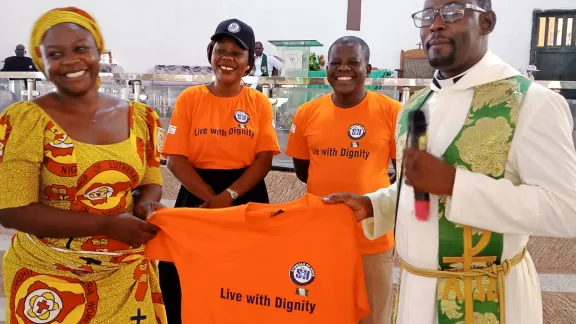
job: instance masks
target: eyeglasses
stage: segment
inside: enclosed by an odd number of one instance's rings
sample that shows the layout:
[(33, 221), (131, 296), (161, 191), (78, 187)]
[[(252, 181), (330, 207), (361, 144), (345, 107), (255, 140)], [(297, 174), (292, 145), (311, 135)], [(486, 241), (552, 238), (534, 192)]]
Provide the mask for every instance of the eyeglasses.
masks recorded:
[(487, 11), (477, 6), (471, 4), (457, 3), (451, 3), (453, 4), (448, 4), (441, 8), (437, 9), (430, 8), (413, 14), (412, 17), (417, 28), (422, 28), (427, 27), (433, 24), (435, 19), (438, 14), (444, 22), (448, 23), (452, 23), (461, 19), (464, 18), (464, 14), (467, 9), (484, 13)]

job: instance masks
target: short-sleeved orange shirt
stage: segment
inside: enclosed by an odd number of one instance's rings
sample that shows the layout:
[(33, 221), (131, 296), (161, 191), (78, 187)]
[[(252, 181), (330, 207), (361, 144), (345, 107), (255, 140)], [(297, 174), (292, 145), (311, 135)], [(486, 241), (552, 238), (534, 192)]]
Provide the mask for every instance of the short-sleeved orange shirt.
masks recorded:
[(248, 87), (243, 87), (240, 93), (236, 96), (228, 98), (218, 97), (211, 93), (205, 85), (199, 85), (184, 90), (177, 99), (170, 125), (167, 131), (163, 151), (163, 155), (184, 155), (196, 168), (205, 169), (237, 169), (249, 166), (253, 161), (257, 153), (265, 151), (271, 151), (275, 154), (281, 153), (272, 121), (273, 115), (271, 104), (266, 96), (259, 92)]
[(347, 206), (324, 204), (320, 198), (307, 194), (296, 201), (274, 205), (253, 203), (224, 209), (202, 209), (182, 208), (158, 210), (149, 220), (162, 228), (157, 236), (146, 245), (145, 255), (152, 260), (175, 262), (179, 274), (182, 291), (182, 323), (241, 324), (245, 323), (304, 324), (328, 323), (333, 324), (354, 324), (369, 313), (361, 257), (357, 244), (355, 228), (356, 222), (352, 212)]
[[(314, 195), (322, 196), (337, 192), (352, 192), (358, 194), (365, 194), (389, 186), (390, 182), (388, 174), (390, 159), (395, 159), (396, 155), (394, 135), (397, 116), (401, 107), (400, 103), (379, 93), (368, 91), (363, 101), (355, 107), (344, 109), (333, 105), (331, 94), (324, 96), (304, 104), (298, 109), (290, 130), (286, 153), (291, 157), (304, 160), (310, 160), (309, 176), (307, 183), (307, 191)], [(383, 252), (393, 247), (394, 243), (393, 232), (373, 241), (368, 240), (363, 233), (362, 227), (359, 223), (358, 228), (361, 249), (364, 254), (371, 254)]]

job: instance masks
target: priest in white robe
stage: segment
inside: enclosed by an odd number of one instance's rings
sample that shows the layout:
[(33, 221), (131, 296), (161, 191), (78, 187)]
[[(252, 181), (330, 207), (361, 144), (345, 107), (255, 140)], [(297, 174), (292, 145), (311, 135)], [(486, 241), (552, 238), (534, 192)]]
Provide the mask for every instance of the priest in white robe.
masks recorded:
[[(537, 274), (531, 257), (525, 250), (530, 236), (576, 237), (576, 154), (572, 137), (573, 121), (567, 102), (562, 96), (521, 76), (518, 71), (501, 60), (488, 49), (488, 36), (495, 27), (496, 19), (489, 0), (427, 0), (423, 10), (413, 15), (416, 26), (421, 28), (421, 36), (431, 65), (438, 69), (431, 85), (411, 98), (399, 116), (396, 136), (399, 167), (402, 176), (398, 183), (365, 196), (341, 193), (324, 198), (327, 203), (345, 203), (353, 209), (358, 220), (362, 220), (367, 238), (377, 238), (395, 228), (397, 253), (403, 262), (395, 322), (399, 324), (469, 324), (480, 323), (539, 324), (543, 322), (541, 291)], [(425, 113), (428, 125), (426, 152), (406, 147), (408, 112), (418, 109)], [(430, 210), (427, 221), (418, 220), (415, 215), (414, 189), (430, 194)]]

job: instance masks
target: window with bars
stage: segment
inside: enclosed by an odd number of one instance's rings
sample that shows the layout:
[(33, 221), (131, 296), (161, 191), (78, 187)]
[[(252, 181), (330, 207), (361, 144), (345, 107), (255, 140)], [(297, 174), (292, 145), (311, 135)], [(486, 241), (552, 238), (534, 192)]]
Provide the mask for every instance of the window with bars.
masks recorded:
[(576, 10), (572, 11), (567, 11), (555, 14), (548, 14), (545, 12), (537, 13), (537, 47), (541, 48), (544, 47), (576, 47)]
[[(536, 66), (537, 70), (533, 73), (536, 80), (576, 81), (576, 9), (554, 9), (550, 10), (534, 10), (533, 15), (532, 37), (531, 41), (530, 64)], [(562, 89), (560, 92), (568, 101), (576, 122), (576, 89)], [(576, 126), (573, 134), (576, 139)]]

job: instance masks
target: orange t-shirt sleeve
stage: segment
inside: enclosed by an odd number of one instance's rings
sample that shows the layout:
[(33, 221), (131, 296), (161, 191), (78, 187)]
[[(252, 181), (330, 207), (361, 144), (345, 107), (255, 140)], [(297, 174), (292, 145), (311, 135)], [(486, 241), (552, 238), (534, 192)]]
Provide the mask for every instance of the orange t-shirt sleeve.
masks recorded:
[(272, 106), (270, 102), (267, 97), (262, 96), (260, 105), (261, 107), (259, 119), (259, 132), (255, 150), (255, 153), (258, 153), (266, 151), (272, 151), (274, 155), (280, 154), (280, 147), (278, 141), (276, 132), (273, 126), (273, 111)]
[(186, 90), (180, 94), (175, 103), (173, 114), (168, 128), (166, 132), (166, 136), (162, 153), (164, 156), (173, 155), (180, 155), (187, 156), (189, 155), (190, 135), (191, 134), (190, 111), (193, 107), (189, 106), (190, 101), (188, 93)]
[(297, 111), (293, 120), (290, 130), (287, 145), (286, 154), (293, 158), (305, 160), (309, 160), (310, 158), (308, 143), (306, 138), (304, 135), (305, 131), (304, 127), (305, 111), (301, 106)]
[(391, 159), (396, 159), (396, 144), (395, 137), (398, 114), (402, 108), (402, 104), (394, 100), (391, 100), (391, 106), (389, 122), (390, 122), (390, 128), (392, 132), (393, 136), (393, 140), (391, 141), (390, 142), (390, 146), (389, 150)]
[(168, 225), (162, 220), (166, 217), (170, 217), (165, 215), (157, 215), (165, 213), (162, 211), (158, 211), (151, 217), (147, 220), (148, 222), (159, 226), (162, 229), (157, 233), (156, 237), (149, 241), (145, 246), (145, 257), (149, 260), (156, 260), (170, 262), (174, 262), (171, 251), (170, 247), (168, 246), (169, 238), (167, 233), (165, 230)]

